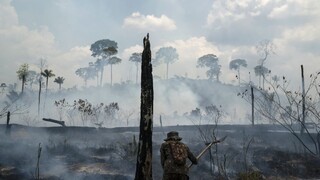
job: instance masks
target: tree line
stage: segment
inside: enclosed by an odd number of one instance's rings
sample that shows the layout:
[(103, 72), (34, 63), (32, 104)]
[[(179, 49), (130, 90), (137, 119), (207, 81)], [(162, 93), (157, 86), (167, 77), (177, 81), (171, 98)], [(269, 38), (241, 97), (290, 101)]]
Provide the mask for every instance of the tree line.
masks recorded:
[[(87, 84), (88, 80), (95, 79), (97, 80), (97, 86), (103, 87), (104, 70), (106, 66), (110, 66), (110, 85), (113, 86), (113, 66), (121, 63), (123, 60), (116, 56), (118, 52), (118, 42), (108, 39), (102, 39), (93, 43), (90, 48), (91, 56), (95, 58), (95, 62), (89, 62), (88, 66), (79, 68), (75, 71), (75, 74), (84, 80), (85, 87)], [(23, 92), (26, 83), (29, 83), (31, 90), (33, 85), (38, 82), (45, 82), (46, 92), (48, 88), (49, 79), (56, 76), (51, 69), (45, 69), (41, 66), (39, 74), (32, 70), (29, 70), (29, 65), (25, 63), (20, 66), (17, 72), (18, 77), (22, 84), (21, 92)], [(259, 87), (264, 87), (264, 78), (272, 72), (265, 65), (266, 60), (273, 54), (275, 48), (272, 42), (268, 40), (263, 40), (256, 47), (257, 52), (260, 56), (258, 64), (254, 69), (255, 75), (259, 77)], [(213, 81), (220, 82), (221, 70), (221, 66), (219, 63), (219, 58), (214, 54), (205, 54), (197, 59), (197, 68), (205, 68), (208, 80)], [(177, 52), (176, 48), (170, 46), (168, 47), (161, 47), (156, 53), (152, 61), (153, 66), (156, 67), (161, 64), (166, 64), (166, 71), (165, 78), (169, 79), (169, 65), (179, 60), (179, 55)], [(240, 69), (247, 66), (247, 61), (244, 59), (238, 58), (230, 61), (229, 65), (229, 69), (237, 71), (236, 78), (240, 86), (241, 80)], [(130, 55), (129, 61), (135, 63), (136, 69), (136, 75), (135, 80), (137, 84), (138, 82), (139, 67), (141, 63), (141, 52), (135, 52)], [(64, 76), (57, 76), (53, 81), (59, 85), (59, 90), (60, 90), (65, 80)], [(271, 79), (276, 80), (280, 79), (276, 75)], [(42, 80), (43, 77), (45, 81)]]

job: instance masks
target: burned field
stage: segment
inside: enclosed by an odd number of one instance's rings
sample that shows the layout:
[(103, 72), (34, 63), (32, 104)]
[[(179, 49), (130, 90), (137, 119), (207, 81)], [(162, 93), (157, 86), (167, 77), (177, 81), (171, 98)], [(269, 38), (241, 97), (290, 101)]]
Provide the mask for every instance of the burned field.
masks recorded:
[[(40, 179), (133, 179), (136, 167), (137, 139), (139, 129), (135, 127), (109, 129), (105, 128), (73, 127), (29, 127), (13, 124), (10, 136), (1, 133), (0, 154), (0, 179), (34, 179), (36, 175), (36, 169), (39, 168)], [(292, 134), (283, 131), (278, 125), (258, 125), (254, 126), (236, 125), (222, 125), (215, 128), (217, 138), (228, 135), (225, 141), (215, 146), (200, 159), (199, 165), (192, 167), (189, 174), (191, 179), (227, 179), (320, 179), (320, 159), (307, 154)], [(161, 179), (162, 171), (159, 150), (165, 136), (164, 132), (175, 130), (179, 131), (180, 135), (193, 152), (197, 154), (205, 147), (204, 142), (200, 135), (199, 130), (210, 129), (214, 126), (173, 126), (161, 128), (155, 127), (153, 135), (153, 179)], [(39, 166), (37, 166), (39, 143), (41, 148), (41, 155), (39, 159)], [(5, 133), (5, 126), (1, 125), (0, 130)]]

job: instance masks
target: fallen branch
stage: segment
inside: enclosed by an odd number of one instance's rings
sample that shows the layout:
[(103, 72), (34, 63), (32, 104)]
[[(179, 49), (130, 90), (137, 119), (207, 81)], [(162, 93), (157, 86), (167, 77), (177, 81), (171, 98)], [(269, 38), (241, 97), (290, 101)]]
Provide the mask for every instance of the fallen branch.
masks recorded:
[(54, 123), (58, 124), (64, 127), (66, 126), (64, 121), (61, 121), (48, 118), (43, 118), (42, 120)]

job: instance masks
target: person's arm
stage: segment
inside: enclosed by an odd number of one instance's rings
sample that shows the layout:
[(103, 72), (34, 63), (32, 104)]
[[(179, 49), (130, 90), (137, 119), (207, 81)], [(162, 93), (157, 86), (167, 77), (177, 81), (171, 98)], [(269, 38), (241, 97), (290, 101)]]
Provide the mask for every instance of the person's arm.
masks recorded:
[(192, 163), (196, 165), (197, 163), (198, 165), (198, 160), (197, 159), (193, 154), (187, 146), (188, 156), (188, 157)]

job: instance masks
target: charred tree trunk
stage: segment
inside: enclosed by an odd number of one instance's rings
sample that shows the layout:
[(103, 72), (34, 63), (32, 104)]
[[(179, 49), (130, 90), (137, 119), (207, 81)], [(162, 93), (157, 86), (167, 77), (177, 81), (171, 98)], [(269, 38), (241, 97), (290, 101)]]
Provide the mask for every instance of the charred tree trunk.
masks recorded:
[(301, 65), (301, 70), (302, 86), (302, 114), (301, 127), (300, 134), (303, 134), (305, 131), (305, 89), (304, 76), (304, 72), (303, 65)]
[(38, 99), (38, 116), (40, 116), (40, 110), (41, 96), (41, 90), (42, 86), (41, 88), (42, 84), (41, 78), (40, 76), (39, 82), (39, 86)]
[(252, 85), (251, 88), (251, 97), (252, 111), (252, 126), (254, 126), (254, 93)]
[(43, 118), (43, 122), (44, 121), (55, 123), (60, 125), (64, 127), (65, 127), (65, 122), (63, 121), (56, 120), (48, 118)]
[(25, 85), (26, 77), (27, 76), (23, 75), (22, 80), (22, 89), (21, 94), (23, 94)]
[(41, 143), (39, 143), (38, 152), (37, 161), (35, 175), (35, 179), (40, 180), (40, 162), (41, 152), (42, 150)]
[(318, 132), (317, 135), (318, 151), (318, 155), (320, 158), (320, 132)]
[(10, 117), (10, 111), (8, 111), (7, 114), (7, 119), (6, 130), (5, 134), (8, 136), (10, 136), (11, 132)]
[(153, 80), (152, 73), (151, 54), (149, 38), (149, 34), (143, 40), (144, 45), (144, 49), (142, 54), (141, 73), (141, 95), (140, 118), (140, 129), (138, 150), (136, 167), (135, 180), (152, 180), (152, 139), (153, 117)]

